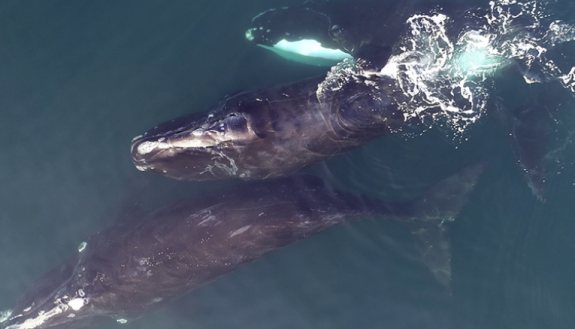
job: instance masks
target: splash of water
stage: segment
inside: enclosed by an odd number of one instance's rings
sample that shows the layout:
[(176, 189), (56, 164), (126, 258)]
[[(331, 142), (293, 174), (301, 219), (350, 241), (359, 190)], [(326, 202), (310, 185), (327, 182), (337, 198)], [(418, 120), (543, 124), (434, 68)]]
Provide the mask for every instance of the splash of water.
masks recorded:
[[(545, 9), (549, 1), (536, 1), (499, 0), (490, 2), (489, 7), (470, 10), (465, 15), (465, 25), (458, 31), (449, 30), (455, 23), (440, 11), (414, 15), (406, 21), (407, 29), (386, 66), (376, 74), (388, 76), (395, 83), (400, 95), (396, 100), (407, 117), (419, 117), (425, 121), (445, 123), (457, 133), (463, 133), (485, 113), (494, 93), (492, 79), (500, 69), (512, 65), (518, 69), (527, 83), (539, 83), (551, 81), (558, 81), (575, 95), (575, 66), (565, 72), (547, 55), (557, 46), (575, 40), (575, 27), (559, 20), (553, 20), (550, 10)], [(318, 90), (318, 97), (323, 97), (328, 92), (336, 91), (356, 74), (374, 74), (374, 72), (362, 72), (362, 64), (347, 60), (334, 67)]]

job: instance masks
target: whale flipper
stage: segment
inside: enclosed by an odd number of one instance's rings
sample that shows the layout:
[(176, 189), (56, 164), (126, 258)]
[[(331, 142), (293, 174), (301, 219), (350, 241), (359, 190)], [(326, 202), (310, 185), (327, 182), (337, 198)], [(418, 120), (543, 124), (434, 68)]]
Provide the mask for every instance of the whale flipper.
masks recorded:
[(464, 168), (454, 175), (434, 185), (421, 197), (411, 202), (410, 205), (416, 213), (417, 219), (406, 223), (413, 237), (416, 249), (421, 253), (422, 261), (428, 268), (438, 282), (449, 289), (451, 278), (451, 250), (447, 223), (453, 221), (467, 201), (467, 196), (474, 188), (480, 175), (487, 167), (487, 162), (481, 162)]

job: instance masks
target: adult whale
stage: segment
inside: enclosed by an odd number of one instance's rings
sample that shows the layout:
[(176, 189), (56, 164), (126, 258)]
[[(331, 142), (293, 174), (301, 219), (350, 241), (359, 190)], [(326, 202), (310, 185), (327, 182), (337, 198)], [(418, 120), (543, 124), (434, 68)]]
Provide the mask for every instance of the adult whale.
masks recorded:
[(375, 138), (418, 123), (419, 119), (413, 116), (407, 116), (396, 106), (396, 92), (393, 81), (378, 77), (374, 80), (369, 76), (354, 74), (350, 80), (337, 87), (337, 92), (330, 87), (324, 88), (325, 77), (314, 78), (264, 89), (227, 96), (222, 101), (207, 112), (188, 115), (166, 122), (133, 139), (131, 149), (133, 161), (140, 171), (150, 170), (171, 178), (182, 180), (208, 180), (238, 178), (246, 180), (265, 179), (292, 174), (341, 153), (362, 145)]
[(392, 77), (362, 74), (384, 65), (391, 53), (391, 48), (405, 28), (405, 19), (416, 11), (429, 10), (437, 5), (414, 5), (409, 1), (380, 2), (367, 3), (307, 2), (302, 5), (267, 11), (255, 17), (249, 34), (255, 42), (275, 42), (278, 31), (283, 38), (286, 33), (299, 40), (304, 37), (323, 38), (325, 44), (333, 44), (362, 60), (357, 73), (338, 77), (334, 85), (324, 77), (319, 77), (263, 89), (226, 96), (220, 103), (202, 114), (187, 115), (162, 124), (135, 138), (132, 142), (132, 158), (137, 168), (144, 171), (150, 170), (171, 178), (182, 180), (205, 180), (239, 178), (246, 180), (271, 178), (291, 174), (362, 145), (375, 138), (419, 123), (419, 117), (398, 108), (397, 101), (406, 97)]
[(36, 329), (82, 327), (109, 318), (122, 322), (138, 317), (181, 295), (240, 267), (253, 262), (276, 250), (340, 224), (366, 217), (395, 218), (407, 223), (425, 262), (439, 282), (448, 286), (450, 279), (450, 249), (446, 234), (446, 222), (453, 220), (464, 204), (468, 193), (472, 190), (486, 164), (480, 163), (465, 168), (455, 175), (440, 182), (428, 190), (421, 198), (405, 203), (385, 203), (378, 200), (326, 188), (320, 179), (309, 176), (299, 176), (253, 183), (247, 183), (211, 196), (200, 196), (186, 199), (157, 211), (148, 216), (121, 223), (95, 235), (80, 245), (78, 254), (41, 278), (35, 284), (0, 321), (4, 329)]

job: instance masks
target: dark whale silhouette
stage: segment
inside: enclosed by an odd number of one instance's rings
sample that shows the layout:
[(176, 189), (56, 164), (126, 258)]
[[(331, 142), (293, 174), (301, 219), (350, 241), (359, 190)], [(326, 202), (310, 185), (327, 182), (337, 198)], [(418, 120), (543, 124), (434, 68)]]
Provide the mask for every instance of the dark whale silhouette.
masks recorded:
[[(396, 99), (404, 96), (389, 77), (369, 77), (358, 74), (343, 83), (337, 92), (321, 90), (324, 76), (258, 90), (230, 95), (203, 114), (197, 113), (181, 117), (162, 124), (135, 138), (132, 143), (132, 158), (139, 170), (150, 170), (171, 178), (182, 180), (207, 180), (233, 178), (248, 180), (270, 178), (292, 174), (324, 160), (362, 145), (375, 138), (419, 123), (419, 118), (405, 116), (397, 107)], [(288, 33), (288, 39), (314, 38), (333, 48), (337, 48), (364, 60), (360, 68), (367, 71), (384, 65), (391, 54), (392, 47), (405, 29), (405, 21), (412, 13), (438, 7), (437, 3), (413, 5), (413, 1), (378, 1), (357, 3), (327, 2), (307, 2), (302, 5), (267, 11), (254, 18), (250, 34), (254, 42), (271, 43)], [(450, 10), (460, 15), (464, 10), (451, 5)]]
[(276, 250), (321, 232), (333, 226), (365, 217), (394, 218), (405, 222), (411, 230), (424, 262), (439, 282), (448, 286), (450, 279), (450, 250), (445, 223), (453, 220), (464, 204), (468, 193), (472, 190), (486, 164), (480, 163), (466, 168), (429, 189), (421, 198), (405, 203), (387, 203), (374, 199), (326, 188), (321, 180), (312, 176), (301, 176), (244, 184), (211, 196), (200, 196), (189, 198), (154, 212), (146, 217), (120, 223), (93, 236), (80, 246), (78, 254), (38, 280), (3, 320), (2, 327), (8, 329), (78, 328), (111, 318), (124, 322), (142, 315), (177, 297), (240, 267), (253, 262)]
[(135, 164), (140, 170), (151, 170), (168, 177), (181, 180), (206, 180), (240, 178), (245, 180), (264, 179), (292, 174), (324, 160), (362, 145), (375, 138), (420, 122), (417, 118), (407, 117), (398, 109), (394, 98), (396, 91), (380, 77), (378, 81), (379, 88), (373, 88), (368, 82), (370, 78), (357, 75), (357, 81), (348, 81), (336, 92), (327, 91), (324, 95), (318, 85), (324, 81), (324, 77), (309, 79), (297, 82), (249, 92), (245, 92), (226, 97), (207, 113), (187, 115), (162, 124), (134, 139), (132, 143), (132, 157)]

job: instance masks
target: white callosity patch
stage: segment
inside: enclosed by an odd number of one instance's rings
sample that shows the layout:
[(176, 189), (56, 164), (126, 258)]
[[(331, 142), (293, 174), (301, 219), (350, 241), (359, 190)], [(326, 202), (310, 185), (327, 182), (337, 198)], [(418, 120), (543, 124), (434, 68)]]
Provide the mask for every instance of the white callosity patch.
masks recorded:
[[(168, 142), (158, 141), (145, 141), (141, 143), (140, 143), (137, 148), (137, 152), (142, 155), (144, 155), (156, 150), (162, 150), (171, 148), (175, 146)], [(192, 147), (195, 145), (189, 145)], [(195, 141), (199, 142), (198, 140)]]
[(248, 29), (245, 34), (247, 40), (252, 41), (254, 40), (254, 38), (252, 34), (252, 30), (250, 29)]
[[(190, 136), (182, 135), (181, 138), (176, 138), (168, 140), (163, 137), (155, 141), (144, 141), (138, 145), (136, 150), (140, 155), (145, 155), (154, 151), (163, 150), (167, 150), (170, 152), (177, 148), (204, 148), (216, 146), (218, 142), (215, 138), (190, 138)], [(204, 130), (200, 128), (188, 133), (196, 137), (200, 136), (204, 136)]]
[(82, 298), (74, 298), (68, 302), (68, 306), (74, 310), (76, 311), (80, 309), (86, 304), (86, 300)]
[(153, 151), (157, 148), (167, 148), (168, 146), (162, 143), (146, 141), (141, 143), (140, 143), (137, 148), (137, 152), (142, 155), (147, 154)]
[(68, 310), (68, 306), (61, 303), (56, 303), (56, 306), (50, 310), (45, 312), (43, 311), (39, 311), (36, 317), (26, 319), (25, 321), (19, 324), (14, 324), (6, 327), (5, 329), (32, 329), (40, 327), (47, 320), (52, 317), (62, 313)]
[[(36, 317), (31, 317), (19, 324), (14, 324), (6, 327), (5, 329), (31, 329), (40, 327), (49, 319), (55, 316), (63, 313), (71, 309), (77, 312), (89, 302), (86, 298), (81, 298), (85, 296), (85, 292), (81, 289), (79, 289), (75, 298), (71, 299), (66, 303), (61, 300), (68, 297), (59, 298), (55, 300), (53, 308), (47, 311), (43, 310), (38, 311)], [(0, 314), (0, 323), (1, 323), (9, 319), (15, 319), (22, 316), (21, 314), (10, 318), (12, 313), (10, 310), (9, 312)], [(31, 306), (24, 310), (25, 313), (31, 310)], [(71, 318), (76, 316), (72, 313), (67, 316), (67, 317)]]

